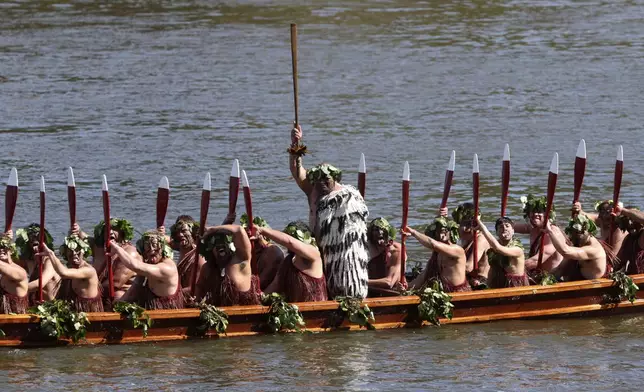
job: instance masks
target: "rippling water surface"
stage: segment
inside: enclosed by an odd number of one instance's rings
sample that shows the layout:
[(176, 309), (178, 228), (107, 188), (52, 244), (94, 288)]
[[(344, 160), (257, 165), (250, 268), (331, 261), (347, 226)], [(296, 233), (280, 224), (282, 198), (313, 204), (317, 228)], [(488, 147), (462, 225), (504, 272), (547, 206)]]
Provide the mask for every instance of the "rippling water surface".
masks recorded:
[[(306, 201), (289, 176), (286, 150), (293, 113), (288, 23), (299, 23), (300, 117), (311, 153), (305, 165), (328, 161), (345, 170), (345, 181), (354, 185), (360, 152), (366, 153), (368, 169), (367, 200), (372, 216), (384, 215), (399, 225), (401, 164), (408, 159), (412, 170), (411, 224), (424, 224), (435, 214), (441, 193), (444, 171), (451, 149), (457, 151), (457, 167), (450, 205), (469, 200), (471, 155), (480, 154), (484, 219), (492, 221), (499, 212), (500, 162), (504, 142), (510, 143), (513, 156), (510, 213), (520, 219), (519, 197), (528, 192), (545, 193), (548, 165), (554, 152), (559, 152), (561, 172), (555, 201), (560, 211), (571, 201), (573, 156), (580, 138), (587, 139), (589, 160), (582, 197), (588, 209), (596, 199), (611, 197), (615, 147), (623, 143), (626, 162), (622, 198), (626, 204), (643, 205), (641, 121), (644, 5), (639, 1), (332, 1), (176, 1), (87, 1), (0, 1), (0, 172), (17, 166), (22, 184), (15, 224), (22, 225), (38, 220), (38, 178), (44, 174), (48, 183), (47, 224), (59, 243), (68, 226), (64, 168), (74, 166), (78, 185), (79, 221), (87, 231), (101, 218), (100, 175), (105, 173), (110, 183), (113, 213), (131, 219), (140, 232), (154, 226), (154, 201), (159, 177), (168, 175), (172, 187), (168, 220), (183, 212), (198, 216), (200, 184), (206, 171), (212, 172), (214, 188), (209, 222), (220, 222), (226, 213), (228, 175), (232, 159), (238, 157), (252, 184), (256, 211), (278, 229), (294, 218), (306, 218)], [(632, 389), (641, 376), (642, 318), (502, 323), (410, 331), (273, 337), (139, 346), (7, 351), (1, 360), (1, 379), (49, 390), (87, 382), (90, 389), (121, 388), (191, 389), (242, 386), (247, 389), (424, 389), (459, 385), (494, 390), (529, 389)], [(410, 259), (423, 260), (427, 253), (410, 241)]]

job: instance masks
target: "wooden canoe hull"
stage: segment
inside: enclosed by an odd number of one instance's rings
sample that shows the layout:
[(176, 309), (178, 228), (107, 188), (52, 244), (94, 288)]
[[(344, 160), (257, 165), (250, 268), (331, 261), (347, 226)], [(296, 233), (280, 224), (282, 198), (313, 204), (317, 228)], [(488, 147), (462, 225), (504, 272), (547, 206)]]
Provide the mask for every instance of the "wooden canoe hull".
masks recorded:
[[(487, 290), (453, 294), (454, 313), (452, 320), (442, 319), (441, 324), (486, 322), (499, 320), (610, 315), (644, 311), (644, 292), (638, 292), (637, 299), (632, 303), (627, 301), (611, 302), (607, 296), (614, 297), (617, 292), (612, 280), (598, 278), (597, 280), (563, 283), (551, 286), (532, 286), (517, 288)], [(140, 329), (135, 329), (117, 313), (91, 313), (87, 315), (91, 323), (88, 327), (86, 340), (77, 344), (116, 344), (224, 337), (235, 337), (262, 334), (261, 324), (266, 320), (267, 306), (238, 306), (222, 308), (229, 316), (229, 325), (225, 335), (219, 336), (213, 331), (199, 337), (196, 333), (200, 311), (193, 309), (148, 311), (154, 322), (145, 339)], [(400, 297), (369, 298), (364, 301), (375, 313), (375, 329), (385, 329), (423, 326), (428, 323), (418, 323), (416, 317), (419, 298), (414, 296)], [(0, 327), (7, 336), (0, 338), (0, 346), (19, 347), (35, 347), (72, 344), (66, 340), (54, 340), (43, 338), (38, 331), (39, 317), (30, 315), (0, 315)], [(338, 330), (360, 330), (359, 326), (343, 319), (337, 311), (337, 301), (298, 303), (306, 324), (306, 330), (314, 332), (322, 332)], [(644, 275), (634, 275), (632, 281), (644, 288)]]

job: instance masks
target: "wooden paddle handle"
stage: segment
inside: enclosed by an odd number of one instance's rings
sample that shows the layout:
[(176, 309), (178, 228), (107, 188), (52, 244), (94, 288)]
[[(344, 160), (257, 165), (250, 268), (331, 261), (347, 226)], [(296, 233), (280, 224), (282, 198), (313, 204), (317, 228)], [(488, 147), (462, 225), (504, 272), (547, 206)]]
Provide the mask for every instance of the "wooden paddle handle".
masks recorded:
[(442, 199), (440, 207), (442, 209), (447, 207), (448, 198), (450, 193), (452, 182), (454, 172), (451, 170), (447, 170), (446, 173), (444, 183), (444, 189), (442, 197)]
[[(613, 212), (616, 212), (616, 208), (619, 202), (623, 171), (623, 161), (616, 161), (614, 180), (613, 206)], [(615, 230), (615, 218), (611, 215), (611, 222), (609, 235), (609, 239), (608, 243), (612, 246), (614, 246), (613, 241), (613, 233)]]
[(190, 290), (191, 296), (195, 295), (199, 265), (199, 259), (201, 243), (201, 239), (203, 238), (205, 230), (209, 208), (209, 203), (210, 199), (211, 191), (203, 189), (202, 193), (200, 211), (200, 223), (197, 239), (196, 250), (195, 250), (191, 280), (191, 285)]
[(298, 85), (297, 55), (297, 25), (292, 23), (290, 27), (291, 41), (292, 67), (293, 86), (294, 100), (295, 126), (299, 125), (299, 116)]
[[(45, 202), (45, 192), (40, 192), (40, 220), (39, 243), (39, 251), (44, 253), (45, 243), (45, 211), (46, 207)], [(38, 294), (39, 302), (43, 302), (43, 282), (42, 278), (43, 268), (43, 257), (41, 256), (37, 259), (39, 259), (39, 263)]]
[(366, 173), (358, 173), (358, 188), (359, 192), (363, 198), (364, 199), (365, 198), (366, 182)]
[(17, 202), (18, 192), (18, 186), (6, 186), (5, 203), (5, 232), (11, 230), (12, 224), (14, 217)]
[(166, 217), (169, 200), (169, 189), (162, 188), (158, 188), (157, 200), (156, 209), (156, 223), (158, 227), (164, 226), (164, 222)]
[(113, 265), (112, 260), (110, 255), (111, 249), (110, 240), (111, 242), (111, 231), (110, 208), (109, 194), (108, 191), (103, 191), (103, 200), (104, 222), (104, 245), (105, 255), (108, 272), (109, 296), (110, 300), (113, 300), (115, 295), (114, 290)]
[[(402, 185), (402, 228), (405, 229), (408, 224), (409, 195), (410, 189), (410, 181), (403, 180)], [(401, 237), (401, 265), (400, 282), (403, 287), (407, 288), (406, 273), (406, 235), (402, 234)]]
[(71, 187), (69, 185), (67, 189), (68, 198), (68, 202), (70, 218), (70, 228), (72, 228), (74, 224), (75, 222), (76, 224), (76, 192), (75, 187)]
[(510, 161), (502, 161), (502, 188), (501, 211), (501, 215), (502, 217), (506, 216), (507, 202), (509, 193), (510, 171)]
[[(551, 172), (549, 173), (548, 184), (546, 210), (544, 216), (544, 221), (542, 229), (545, 229), (549, 220), (549, 216), (553, 203), (555, 190), (556, 188), (557, 175)], [(538, 260), (537, 269), (540, 270), (542, 265), (543, 259), (543, 255), (545, 242), (545, 238), (546, 234), (544, 233), (541, 238), (539, 250), (539, 256)]]
[[(474, 222), (472, 222), (473, 225), (477, 222), (479, 214), (479, 173), (473, 173), (473, 190), (474, 212)], [(478, 253), (477, 234), (477, 230), (472, 230), (473, 240), (473, 254), (472, 252), (473, 260), (473, 274), (478, 270)]]

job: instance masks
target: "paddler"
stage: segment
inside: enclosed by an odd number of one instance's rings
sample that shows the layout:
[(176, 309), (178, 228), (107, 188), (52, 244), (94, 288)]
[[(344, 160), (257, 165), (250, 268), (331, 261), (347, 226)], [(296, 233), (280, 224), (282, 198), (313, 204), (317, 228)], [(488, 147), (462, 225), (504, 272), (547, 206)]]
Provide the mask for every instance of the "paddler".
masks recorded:
[(383, 295), (386, 291), (396, 288), (400, 289), (399, 285), (401, 270), (401, 244), (395, 241), (396, 230), (384, 217), (378, 217), (370, 222), (368, 227), (367, 238), (369, 242), (369, 252), (370, 260), (368, 266), (369, 279), (368, 284), (370, 297)]
[(184, 307), (184, 295), (182, 291), (177, 267), (172, 258), (172, 250), (166, 241), (166, 237), (157, 230), (145, 232), (137, 242), (137, 251), (143, 257), (133, 257), (129, 251), (120, 246), (116, 240), (112, 240), (110, 244), (111, 256), (119, 259), (122, 264), (137, 275), (135, 281), (125, 294), (121, 297), (119, 301), (130, 302), (135, 302), (146, 309), (150, 310), (161, 309), (180, 309)]
[[(526, 197), (521, 197), (522, 206), (525, 222), (514, 222), (514, 232), (520, 234), (529, 234), (530, 242), (529, 258), (525, 262), (525, 267), (528, 274), (535, 277), (541, 272), (536, 270), (538, 265), (540, 246), (542, 236), (545, 236), (544, 240), (543, 255), (541, 269), (542, 272), (550, 272), (560, 264), (563, 258), (553, 245), (548, 233), (542, 231), (545, 217), (545, 213), (547, 201), (544, 196), (538, 198), (530, 194)], [(554, 204), (548, 218), (551, 222), (555, 222), (556, 212), (555, 214)]]
[[(584, 214), (593, 220), (600, 230), (600, 234), (598, 238), (602, 241), (607, 242), (612, 239), (611, 247), (615, 253), (619, 253), (619, 251), (625, 238), (628, 233), (622, 229), (616, 224), (612, 233), (611, 232), (611, 226), (613, 207), (614, 204), (612, 200), (602, 200), (596, 202), (594, 206), (595, 213), (590, 213), (583, 211), (580, 203), (578, 202), (573, 204), (572, 211), (577, 214)], [(620, 201), (617, 206), (624, 207)]]
[(595, 238), (597, 228), (593, 220), (582, 213), (570, 219), (565, 231), (572, 244), (568, 245), (564, 233), (557, 227), (548, 222), (545, 231), (550, 237), (555, 248), (565, 259), (552, 272), (560, 281), (571, 281), (588, 279), (607, 278), (612, 268), (611, 262), (616, 257), (610, 251), (608, 246)]
[(87, 240), (76, 235), (66, 236), (63, 244), (60, 248), (60, 253), (68, 263), (68, 267), (64, 265), (50, 248), (46, 246), (43, 252), (39, 254), (43, 259), (46, 264), (51, 264), (55, 270), (63, 279), (62, 284), (57, 296), (58, 299), (66, 300), (71, 302), (73, 308), (78, 312), (103, 312), (104, 309), (102, 300), (101, 289), (96, 270), (85, 259), (91, 255), (91, 248)]
[[(39, 288), (40, 284), (39, 279), (40, 274), (39, 261), (36, 256), (39, 252), (39, 245), (40, 225), (32, 222), (29, 226), (16, 230), (16, 246), (18, 250), (19, 260), (19, 264), (27, 271), (29, 278), (29, 283), (28, 287), (29, 295), (29, 306), (36, 306), (39, 302)], [(43, 300), (46, 301), (55, 299), (61, 285), (62, 279), (56, 272), (52, 265), (43, 263), (42, 272), (42, 284)], [(45, 246), (49, 247), (53, 247), (53, 238), (45, 228)]]
[(481, 220), (477, 219), (477, 227), (490, 245), (490, 249), (486, 252), (485, 256), (490, 267), (487, 281), (489, 288), (500, 288), (529, 286), (530, 284), (525, 269), (525, 259), (523, 247), (520, 241), (514, 237), (514, 225), (512, 220), (507, 217), (501, 217), (495, 223), (495, 229), (498, 239), (493, 236)]
[(467, 259), (466, 270), (470, 284), (474, 288), (486, 288), (488, 276), (489, 266), (488, 261), (485, 255), (490, 246), (488, 242), (481, 233), (477, 233), (476, 237), (477, 243), (477, 270), (474, 272), (474, 259), (473, 244), (474, 230), (472, 226), (474, 222), (474, 203), (467, 202), (459, 205), (451, 214), (453, 219), (459, 226), (460, 245), (465, 249)]
[[(255, 236), (251, 236), (250, 229), (248, 226), (248, 215), (244, 212), (240, 219), (240, 224), (246, 231), (252, 243), (252, 254), (251, 265), (257, 265), (261, 289), (264, 290), (273, 281), (282, 262), (285, 256), (281, 248), (267, 240), (262, 234), (256, 231)], [(267, 222), (259, 216), (253, 216), (253, 226), (256, 228), (270, 228)]]
[(303, 149), (301, 144), (302, 132), (299, 125), (292, 130), (292, 144), (289, 150), (289, 163), (291, 172), (297, 184), (307, 196), (309, 205), (309, 224), (320, 248), (325, 265), (325, 272), (329, 297), (344, 296), (364, 298), (368, 295), (368, 271), (369, 253), (367, 237), (367, 227), (368, 209), (358, 190), (352, 186), (341, 184), (341, 171), (331, 165), (324, 163), (307, 170), (302, 167), (302, 153)]
[(17, 258), (17, 251), (10, 235), (6, 234), (0, 237), (0, 311), (4, 314), (16, 313), (17, 314), (25, 314), (28, 307), (28, 276), (26, 271), (12, 260)]
[(410, 283), (409, 287), (419, 289), (427, 286), (434, 280), (440, 281), (445, 292), (456, 292), (471, 291), (471, 287), (466, 278), (466, 258), (464, 249), (457, 244), (459, 237), (457, 224), (452, 220), (443, 216), (439, 216), (429, 225), (423, 234), (409, 227), (402, 228), (402, 233), (407, 236), (411, 235), (419, 241), (423, 246), (432, 250), (432, 254), (425, 269), (415, 280)]
[(644, 212), (640, 211), (634, 207), (622, 207), (618, 205), (614, 213), (616, 223), (618, 227), (628, 233), (622, 244), (618, 257), (622, 266), (627, 266), (626, 270), (627, 274), (639, 274), (644, 273), (644, 237), (642, 234), (644, 231)]
[[(194, 265), (196, 248), (196, 238), (199, 224), (191, 217), (187, 215), (180, 215), (170, 229), (170, 236), (172, 243), (172, 248), (179, 251), (179, 258), (177, 264), (182, 290), (187, 294), (191, 292), (191, 282)], [(206, 262), (202, 255), (198, 255), (198, 264), (197, 279), (202, 269)]]
[(208, 303), (218, 306), (249, 305), (256, 305), (261, 303), (261, 290), (258, 276), (251, 273), (251, 243), (245, 229), (238, 225), (222, 225), (207, 228), (200, 248), (206, 261), (197, 284), (195, 294), (198, 301), (204, 299)]
[(279, 270), (274, 280), (266, 289), (266, 293), (278, 292), (284, 294), (287, 302), (305, 302), (324, 301), (328, 300), (326, 285), (321, 256), (311, 232), (305, 222), (290, 222), (282, 232), (263, 226), (255, 226), (258, 234), (286, 248), (288, 253), (279, 266)]

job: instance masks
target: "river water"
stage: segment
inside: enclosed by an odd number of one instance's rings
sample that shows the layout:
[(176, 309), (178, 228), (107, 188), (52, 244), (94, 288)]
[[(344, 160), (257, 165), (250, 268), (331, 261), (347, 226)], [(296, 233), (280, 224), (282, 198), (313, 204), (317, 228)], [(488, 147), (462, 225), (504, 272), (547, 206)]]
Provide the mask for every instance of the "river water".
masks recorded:
[[(167, 222), (184, 212), (198, 217), (201, 181), (208, 170), (213, 175), (213, 189), (209, 223), (221, 222), (226, 212), (228, 176), (233, 158), (239, 159), (253, 188), (254, 211), (278, 229), (291, 220), (307, 218), (306, 200), (289, 177), (286, 151), (293, 114), (289, 34), (289, 22), (299, 23), (300, 119), (311, 154), (304, 159), (306, 167), (326, 160), (343, 169), (345, 182), (355, 184), (360, 152), (365, 153), (368, 167), (367, 200), (372, 217), (382, 215), (400, 224), (400, 181), (403, 162), (409, 160), (412, 176), (410, 224), (426, 224), (437, 211), (450, 150), (456, 150), (457, 166), (449, 206), (471, 199), (471, 155), (480, 154), (482, 214), (489, 223), (498, 216), (501, 157), (504, 143), (510, 143), (513, 158), (509, 213), (521, 220), (519, 197), (529, 192), (545, 194), (548, 166), (555, 151), (560, 154), (560, 174), (555, 202), (561, 213), (572, 199), (574, 153), (581, 137), (588, 143), (588, 165), (581, 199), (589, 210), (595, 200), (612, 196), (612, 175), (617, 145), (624, 144), (625, 168), (621, 198), (626, 204), (643, 205), (641, 128), (644, 6), (641, 1), (486, 0), (464, 1), (170, 1), (0, 1), (0, 171), (8, 175), (10, 167), (18, 168), (21, 186), (14, 227), (38, 221), (38, 187), (41, 174), (47, 179), (47, 224), (58, 243), (68, 228), (65, 167), (74, 166), (78, 189), (78, 220), (86, 231), (101, 219), (100, 176), (105, 173), (109, 181), (113, 215), (128, 217), (141, 232), (154, 226), (156, 186), (162, 174), (168, 176), (172, 190)], [(219, 387), (270, 390), (295, 389), (412, 389), (476, 387), (488, 390), (543, 389), (632, 389), (644, 369), (642, 317), (595, 320), (512, 322), (403, 331), (267, 337), (173, 344), (41, 350), (9, 350), (0, 359), (0, 379), (42, 389), (214, 389)], [(428, 254), (410, 240), (410, 259), (423, 260)]]

